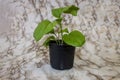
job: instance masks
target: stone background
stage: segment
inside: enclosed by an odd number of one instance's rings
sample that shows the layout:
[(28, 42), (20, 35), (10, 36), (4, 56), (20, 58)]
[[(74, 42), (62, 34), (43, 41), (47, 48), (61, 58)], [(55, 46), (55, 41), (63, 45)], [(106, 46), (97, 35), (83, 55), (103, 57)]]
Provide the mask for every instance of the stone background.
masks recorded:
[[(120, 0), (0, 0), (0, 80), (120, 80)], [(68, 16), (64, 16), (67, 21), (65, 21), (64, 25), (68, 27), (69, 27), (70, 30), (75, 29), (77, 29), (84, 33), (86, 37), (86, 43), (83, 47), (79, 48), (76, 49), (75, 61), (73, 69), (64, 71), (60, 71), (52, 69), (49, 64), (49, 56), (48, 51), (49, 50), (44, 47), (40, 45), (44, 39), (38, 43), (35, 42), (33, 38), (33, 32), (36, 26), (41, 20), (46, 19), (53, 20), (53, 18), (51, 14), (51, 9), (53, 8), (60, 7), (68, 5), (72, 5), (73, 4), (79, 7), (80, 9), (77, 17)]]

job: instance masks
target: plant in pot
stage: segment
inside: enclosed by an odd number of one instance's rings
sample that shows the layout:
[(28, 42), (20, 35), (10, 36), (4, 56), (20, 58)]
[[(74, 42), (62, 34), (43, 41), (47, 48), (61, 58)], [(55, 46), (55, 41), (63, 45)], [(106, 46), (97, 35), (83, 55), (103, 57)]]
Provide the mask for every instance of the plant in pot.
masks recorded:
[[(50, 62), (50, 63), (52, 67), (52, 68), (56, 69), (61, 70), (69, 69), (73, 67), (74, 59), (75, 47), (79, 47), (83, 46), (83, 45), (85, 42), (85, 37), (81, 32), (77, 30), (72, 30), (74, 31), (69, 32), (68, 28), (63, 29), (62, 20), (65, 18), (61, 15), (64, 14), (70, 14), (74, 16), (77, 16), (77, 11), (78, 13), (79, 8), (73, 5), (69, 6), (63, 7), (52, 9), (52, 14), (56, 19), (54, 21), (50, 21), (46, 19), (47, 20), (42, 20), (37, 26), (34, 31), (33, 35), (34, 39), (38, 42), (44, 35), (48, 35), (49, 37), (44, 41), (43, 45), (45, 46), (49, 46)], [(54, 29), (58, 28), (57, 29), (57, 30)]]

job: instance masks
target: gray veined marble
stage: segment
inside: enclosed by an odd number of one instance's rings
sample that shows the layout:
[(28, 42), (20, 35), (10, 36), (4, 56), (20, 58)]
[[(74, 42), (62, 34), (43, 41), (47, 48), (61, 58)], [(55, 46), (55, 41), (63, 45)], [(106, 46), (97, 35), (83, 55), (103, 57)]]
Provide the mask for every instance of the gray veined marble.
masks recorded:
[[(120, 80), (120, 0), (0, 0), (0, 80)], [(75, 61), (73, 69), (64, 71), (58, 71), (51, 68), (49, 64), (49, 58), (48, 51), (49, 50), (42, 46), (41, 47), (41, 43), (45, 40), (44, 39), (38, 43), (40, 44), (35, 43), (35, 42), (32, 36), (33, 31), (36, 27), (37, 23), (43, 19), (48, 19), (53, 20), (53, 19), (50, 12), (52, 8), (59, 7), (67, 5), (71, 5), (72, 4), (77, 5), (80, 9), (80, 10), (77, 17), (68, 16), (64, 16), (67, 21), (65, 21), (64, 25), (66, 25), (71, 31), (73, 28), (79, 30), (83, 32), (86, 36), (86, 44), (81, 48), (77, 48), (76, 52)]]

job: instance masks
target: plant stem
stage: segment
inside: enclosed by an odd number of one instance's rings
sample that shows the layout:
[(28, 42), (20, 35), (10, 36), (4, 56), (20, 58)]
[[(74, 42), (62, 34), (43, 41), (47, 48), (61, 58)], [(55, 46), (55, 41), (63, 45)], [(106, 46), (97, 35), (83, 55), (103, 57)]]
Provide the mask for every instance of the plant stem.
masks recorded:
[(56, 41), (57, 45), (59, 45), (58, 38), (60, 38), (56, 35), (55, 31), (54, 34), (56, 37)]
[(60, 22), (60, 28), (61, 34), (62, 42), (61, 42), (63, 45), (63, 37), (62, 39), (63, 35), (62, 28), (62, 24)]

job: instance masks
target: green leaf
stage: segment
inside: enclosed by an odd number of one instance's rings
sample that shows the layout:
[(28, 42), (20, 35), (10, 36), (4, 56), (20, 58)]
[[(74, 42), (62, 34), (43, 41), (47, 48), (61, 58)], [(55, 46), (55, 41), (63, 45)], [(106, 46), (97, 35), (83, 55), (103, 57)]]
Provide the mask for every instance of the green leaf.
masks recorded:
[(63, 13), (63, 10), (65, 9), (61, 8), (54, 8), (56, 9), (52, 9), (52, 15), (58, 18), (60, 18), (62, 13)]
[(38, 41), (44, 36), (42, 35), (44, 35), (48, 33), (52, 30), (53, 30), (53, 28), (57, 23), (58, 22), (53, 22), (53, 23), (48, 20), (44, 20), (40, 22), (37, 26), (34, 32), (33, 36), (37, 42)]
[(73, 46), (79, 47), (83, 45), (85, 42), (85, 36), (80, 32), (76, 30), (72, 31), (72, 32), (68, 34), (64, 34), (63, 37), (63, 41), (67, 44)]
[(64, 13), (72, 14), (73, 16), (77, 16), (77, 11), (78, 13), (79, 8), (73, 5), (71, 6), (65, 7), (63, 11), (64, 11)]
[(46, 35), (49, 31), (50, 33), (53, 29), (57, 24), (57, 23), (58, 22), (54, 21), (52, 22), (47, 26), (46, 26), (44, 31)]
[(66, 28), (61, 31), (64, 33), (69, 33), (69, 32), (67, 28)]
[(45, 34), (54, 34), (54, 29), (53, 29), (49, 32)]
[[(67, 28), (66, 28), (62, 30), (63, 33), (69, 33), (69, 32)], [(61, 33), (61, 31), (60, 31), (57, 33)]]
[(52, 15), (56, 17), (57, 18), (61, 18), (62, 13), (66, 13), (71, 14), (74, 16), (76, 16), (79, 9), (79, 8), (73, 5), (65, 7), (64, 7), (52, 9)]
[(51, 40), (55, 40), (55, 37), (53, 36), (51, 36), (49, 37), (45, 40), (43, 44), (44, 46), (48, 46), (50, 41)]
[(60, 24), (62, 20), (62, 18), (59, 18), (55, 20), (58, 24)]

